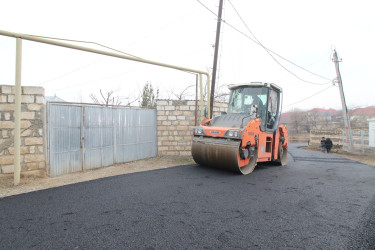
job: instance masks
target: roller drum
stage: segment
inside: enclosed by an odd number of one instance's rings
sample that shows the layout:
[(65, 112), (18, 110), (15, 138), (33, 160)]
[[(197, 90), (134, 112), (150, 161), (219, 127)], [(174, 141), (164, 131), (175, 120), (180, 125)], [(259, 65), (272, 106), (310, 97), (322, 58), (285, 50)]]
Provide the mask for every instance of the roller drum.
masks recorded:
[(241, 141), (228, 141), (227, 139), (215, 138), (194, 137), (192, 145), (192, 155), (195, 162), (201, 165), (206, 166), (237, 172), (241, 173), (238, 162), (238, 154)]

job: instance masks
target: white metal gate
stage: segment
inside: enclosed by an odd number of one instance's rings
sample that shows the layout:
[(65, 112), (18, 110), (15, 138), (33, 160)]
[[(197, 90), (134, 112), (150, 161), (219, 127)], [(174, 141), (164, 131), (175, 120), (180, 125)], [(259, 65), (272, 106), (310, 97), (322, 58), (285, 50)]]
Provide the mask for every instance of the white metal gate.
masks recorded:
[(48, 151), (48, 171), (51, 176), (55, 176), (63, 174), (113, 165), (115, 163), (127, 162), (157, 156), (156, 109), (150, 109), (132, 108), (115, 106), (113, 107), (107, 107), (96, 105), (69, 103), (55, 103), (51, 102), (47, 104), (47, 123), (48, 139), (47, 143)]

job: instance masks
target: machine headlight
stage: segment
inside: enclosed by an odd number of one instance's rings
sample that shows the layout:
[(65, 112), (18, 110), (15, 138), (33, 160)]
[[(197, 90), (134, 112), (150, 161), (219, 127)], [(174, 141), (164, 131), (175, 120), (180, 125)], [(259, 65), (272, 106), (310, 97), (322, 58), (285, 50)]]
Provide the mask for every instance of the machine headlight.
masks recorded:
[(227, 130), (224, 136), (228, 138), (230, 138), (241, 139), (242, 137), (242, 130), (235, 129), (237, 130)]
[(194, 135), (201, 136), (205, 135), (205, 133), (204, 128), (200, 127), (195, 127), (193, 130)]

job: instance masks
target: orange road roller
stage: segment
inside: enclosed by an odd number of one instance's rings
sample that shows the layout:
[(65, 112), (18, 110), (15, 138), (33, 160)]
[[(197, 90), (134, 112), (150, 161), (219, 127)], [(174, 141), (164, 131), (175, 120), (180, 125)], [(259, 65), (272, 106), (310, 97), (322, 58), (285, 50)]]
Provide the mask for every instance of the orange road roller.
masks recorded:
[(248, 174), (252, 172), (259, 162), (275, 162), (280, 165), (286, 165), (287, 161), (288, 137), (287, 129), (285, 125), (279, 124), (281, 111), (282, 95), (282, 89), (276, 85), (271, 83), (265, 83), (254, 82), (246, 84), (234, 85), (229, 86), (230, 91), (230, 95), (227, 112), (223, 112), (220, 116), (216, 116), (211, 119), (206, 116), (200, 123), (200, 125), (193, 128), (192, 155), (195, 162), (201, 165), (233, 171), (243, 174)]

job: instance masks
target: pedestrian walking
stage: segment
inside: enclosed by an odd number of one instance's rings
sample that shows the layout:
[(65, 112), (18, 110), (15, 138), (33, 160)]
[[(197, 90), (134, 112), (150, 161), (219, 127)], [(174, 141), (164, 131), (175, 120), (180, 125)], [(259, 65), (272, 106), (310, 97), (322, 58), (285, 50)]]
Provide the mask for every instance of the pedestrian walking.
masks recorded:
[(321, 150), (324, 154), (326, 151), (326, 141), (325, 137), (322, 137), (321, 142)]
[(327, 152), (328, 153), (330, 153), (331, 149), (333, 145), (332, 140), (329, 138), (327, 138), (325, 144)]

